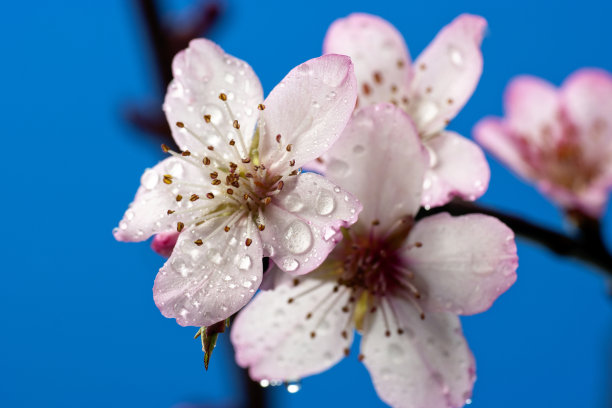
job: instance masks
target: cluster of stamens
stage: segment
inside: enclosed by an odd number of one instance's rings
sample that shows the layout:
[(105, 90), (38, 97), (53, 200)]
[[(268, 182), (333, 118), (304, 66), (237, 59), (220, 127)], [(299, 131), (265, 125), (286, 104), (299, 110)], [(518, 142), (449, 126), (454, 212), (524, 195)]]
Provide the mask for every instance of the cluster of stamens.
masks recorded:
[[(314, 330), (310, 332), (310, 338), (316, 338), (316, 330), (323, 322), (328, 314), (338, 307), (347, 316), (345, 325), (340, 334), (346, 340), (354, 322), (358, 330), (362, 328), (365, 314), (380, 311), (384, 321), (386, 338), (395, 333), (401, 336), (405, 331), (398, 316), (396, 301), (406, 301), (413, 305), (420, 315), (421, 319), (425, 319), (425, 315), (420, 303), (422, 296), (415, 283), (415, 275), (407, 266), (402, 254), (406, 249), (419, 248), (423, 245), (418, 241), (409, 248), (406, 247), (406, 239), (414, 223), (410, 216), (399, 220), (384, 234), (376, 230), (380, 223), (376, 219), (372, 223), (372, 227), (365, 236), (354, 233), (350, 230), (344, 230), (344, 239), (338, 252), (342, 255), (335, 257), (343, 261), (333, 261), (323, 267), (338, 277), (330, 295), (326, 294), (318, 305), (304, 316), (306, 320), (312, 319), (314, 315), (319, 315)], [(328, 281), (324, 279), (316, 285), (288, 299), (288, 305), (293, 303), (298, 299), (327, 285)], [(296, 278), (293, 282), (294, 286), (298, 286), (301, 280)], [(341, 299), (347, 299), (343, 304), (339, 304)], [(349, 350), (345, 348), (345, 354), (349, 355)], [(361, 354), (358, 359), (364, 359)]]
[[(226, 93), (220, 93), (219, 98), (224, 104), (226, 111), (232, 122), (233, 135), (224, 135), (214, 122), (211, 114), (203, 114), (202, 120), (220, 140), (224, 140), (231, 149), (224, 149), (225, 155), (221, 153), (212, 145), (206, 143), (204, 138), (181, 122), (176, 122), (175, 126), (189, 134), (203, 146), (200, 152), (186, 150), (181, 152), (173, 151), (163, 143), (162, 150), (189, 165), (197, 167), (202, 173), (202, 180), (183, 180), (171, 174), (163, 175), (163, 184), (192, 188), (196, 191), (185, 198), (179, 193), (175, 197), (178, 209), (167, 209), (167, 214), (186, 215), (185, 219), (177, 222), (176, 230), (180, 232), (193, 225), (198, 226), (208, 221), (222, 217), (227, 217), (227, 223), (221, 228), (228, 233), (235, 225), (250, 216), (260, 232), (265, 229), (265, 207), (271, 203), (274, 196), (281, 192), (284, 186), (284, 178), (298, 175), (302, 169), (295, 168), (295, 160), (288, 156), (292, 149), (292, 144), (283, 144), (283, 138), (280, 134), (275, 137), (280, 155), (280, 160), (285, 159), (290, 169), (286, 174), (274, 174), (267, 169), (264, 163), (259, 163), (258, 142), (260, 137), (264, 137), (263, 127), (259, 126), (253, 143), (248, 147), (242, 132), (240, 124), (232, 112)], [(192, 205), (185, 209), (179, 205), (187, 198), (192, 204), (200, 200), (214, 200), (214, 204), (206, 203), (200, 206)], [(247, 222), (247, 237), (244, 244), (249, 247), (253, 241), (249, 236), (251, 222)], [(262, 113), (266, 107), (260, 103), (257, 108), (260, 114), (259, 123), (262, 123)], [(206, 237), (195, 239), (194, 244), (201, 247)]]

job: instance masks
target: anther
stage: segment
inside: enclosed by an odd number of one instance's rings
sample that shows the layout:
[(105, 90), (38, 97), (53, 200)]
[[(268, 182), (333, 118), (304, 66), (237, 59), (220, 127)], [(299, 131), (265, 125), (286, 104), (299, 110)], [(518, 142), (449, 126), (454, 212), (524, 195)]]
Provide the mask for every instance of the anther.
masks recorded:
[(258, 110), (263, 111), (265, 109), (265, 105), (263, 104), (259, 104), (258, 106)]
[(310, 333), (310, 336), (313, 340), (316, 336), (316, 333), (317, 332), (313, 331)]
[(418, 248), (422, 247), (423, 245), (422, 243), (417, 241), (417, 242), (414, 243), (414, 246)]
[(420, 315), (421, 320), (424, 320), (425, 319), (425, 315), (422, 311)]
[(385, 336), (388, 337), (392, 336), (391, 335), (391, 334), (390, 330), (386, 330), (385, 332)]
[(252, 243), (252, 239), (248, 238), (245, 240), (245, 244), (248, 248)]
[(348, 334), (346, 330), (343, 330), (341, 333), (342, 337), (345, 339), (349, 338), (348, 337)]
[(214, 179), (211, 183), (211, 184), (216, 186), (217, 185), (221, 184), (221, 180), (217, 179)]
[(299, 280), (298, 278), (294, 278), (293, 281), (293, 285), (296, 286), (298, 285), (300, 281)]
[(363, 83), (362, 88), (362, 90), (365, 95), (369, 95), (371, 93), (371, 89), (369, 85), (367, 83)]
[(430, 93), (432, 92), (432, 88), (431, 87), (427, 87), (425, 90), (425, 92), (429, 94)]
[(249, 157), (245, 158), (244, 157), (241, 161), (246, 164), (251, 162), (251, 158)]
[(422, 70), (426, 70), (427, 67), (425, 63), (421, 63), (423, 64), (420, 64), (419, 68)]
[(391, 91), (392, 93), (396, 93), (398, 91), (398, 87), (396, 85), (392, 85), (391, 87)]
[(382, 83), (382, 76), (380, 72), (374, 72), (373, 74), (373, 78), (376, 83), (378, 84)]
[(402, 335), (404, 332), (404, 330), (400, 328), (397, 329), (397, 334), (400, 335)]
[(181, 196), (180, 194), (176, 196), (176, 201), (179, 202), (181, 201), (183, 197), (182, 198), (182, 194)]
[(170, 215), (174, 213), (176, 211), (172, 210), (167, 210), (167, 214)]
[(349, 356), (350, 352), (351, 351), (347, 348), (344, 348), (344, 354), (345, 356)]
[(229, 232), (230, 231), (230, 227), (229, 226), (225, 226), (224, 229), (225, 232)]
[(180, 122), (176, 122), (176, 126), (180, 128), (184, 128), (184, 123), (179, 121)]
[(226, 101), (227, 99), (227, 95), (224, 93), (220, 93), (219, 95), (219, 99), (223, 101)]
[(184, 223), (180, 222), (178, 222), (177, 225), (177, 231), (180, 232), (182, 231), (184, 227)]
[(312, 318), (312, 314), (310, 311), (308, 314), (307, 312), (306, 318), (305, 316), (306, 320), (310, 320), (308, 319)]
[(269, 205), (271, 203), (272, 199), (271, 197), (266, 197), (260, 201), (265, 205)]
[(187, 150), (185, 151), (184, 151), (180, 154), (185, 157), (186, 156), (190, 156), (191, 154), (191, 152)]
[(199, 199), (199, 196), (196, 194), (192, 194), (190, 198), (190, 201), (194, 202), (195, 201)]
[(203, 164), (207, 166), (210, 165), (211, 162), (209, 158), (208, 157), (204, 157), (202, 163), (203, 161)]
[(193, 242), (198, 246), (201, 246), (203, 243), (202, 239), (199, 239)]
[(279, 190), (279, 191), (283, 189), (284, 185), (284, 183), (281, 179), (281, 182), (280, 180), (277, 186), (277, 190)]
[(263, 224), (259, 224), (258, 227), (259, 231), (264, 231), (265, 229), (265, 225)]
[(236, 129), (240, 129), (240, 125), (238, 121), (239, 120), (234, 120), (233, 123), (233, 127)]
[(211, 172), (210, 174), (210, 178), (212, 179), (216, 179), (218, 177), (218, 173), (216, 172)]
[(376, 219), (372, 221), (372, 225), (374, 226), (378, 226), (380, 223), (381, 222), (377, 219)]
[(448, 104), (451, 105), (455, 102), (454, 101), (452, 98), (449, 98), (447, 101)]
[(292, 298), (288, 298), (287, 303), (289, 304), (293, 303), (294, 299)]
[(289, 163), (289, 164), (292, 168), (295, 164), (295, 160), (290, 160)]
[(243, 196), (243, 198), (246, 202), (249, 198), (249, 196), (246, 192)]
[(161, 148), (164, 153), (168, 153), (169, 151), (169, 147), (165, 144), (161, 144)]
[(278, 134), (277, 133), (276, 138), (277, 143), (280, 143), (281, 141), (281, 136), (282, 135)]
[(350, 309), (349, 308), (348, 306), (343, 306), (341, 310), (343, 311), (341, 312), (348, 313)]
[(246, 178), (253, 178), (253, 175), (252, 174), (247, 172), (245, 175)]
[(397, 63), (397, 67), (399, 68), (403, 68), (405, 64), (403, 60), (398, 60)]
[(206, 123), (210, 123), (211, 121), (211, 115), (207, 114), (203, 116), (204, 119)]
[(214, 151), (214, 146), (210, 145), (206, 147), (208, 148), (207, 149), (211, 151)]
[(163, 177), (163, 181), (164, 183), (170, 185), (168, 184), (172, 184), (172, 176), (170, 175), (164, 175)]
[(210, 192), (206, 194), (206, 196), (208, 199), (212, 199), (214, 198), (214, 194), (211, 192)]
[(290, 152), (292, 148), (292, 144), (288, 144), (286, 147), (286, 151), (289, 152)]
[(235, 145), (235, 141), (236, 140), (232, 139), (229, 141), (229, 145), (231, 146), (234, 146)]
[(227, 194), (232, 195), (233, 195), (233, 189), (229, 188), (226, 190)]
[(365, 357), (363, 354), (359, 354), (358, 356), (358, 360), (361, 361), (363, 361)]

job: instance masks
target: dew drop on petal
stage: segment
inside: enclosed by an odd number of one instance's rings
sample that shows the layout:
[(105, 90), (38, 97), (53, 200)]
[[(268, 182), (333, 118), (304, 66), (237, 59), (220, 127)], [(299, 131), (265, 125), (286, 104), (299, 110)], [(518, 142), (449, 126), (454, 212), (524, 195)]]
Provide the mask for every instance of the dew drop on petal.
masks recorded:
[(327, 227), (324, 232), (324, 233), (323, 237), (325, 241), (329, 241), (331, 239), (336, 235), (337, 231), (330, 227)]
[(335, 208), (335, 202), (334, 198), (330, 192), (326, 190), (321, 190), (318, 195), (316, 201), (316, 212), (320, 215), (328, 215), (332, 213)]
[(298, 382), (300, 381), (288, 381), (286, 384), (286, 390), (290, 393), (297, 393), (301, 388), (301, 384)]
[(212, 248), (208, 251), (208, 259), (215, 264), (219, 265), (222, 261), (222, 257), (220, 252), (216, 249)]
[(283, 236), (284, 240), (284, 245), (292, 254), (300, 254), (304, 253), (310, 249), (313, 243), (313, 239), (311, 230), (303, 221), (295, 220), (288, 225)]
[(419, 105), (416, 115), (418, 119), (418, 122), (422, 125), (426, 124), (433, 120), (439, 112), (439, 108), (435, 102), (428, 100), (423, 100)]
[(261, 379), (259, 383), (262, 388), (266, 388), (266, 387), (270, 386), (270, 381), (266, 379)]
[(451, 46), (449, 49), (449, 57), (451, 61), (454, 65), (458, 67), (463, 65), (463, 56), (461, 52), (456, 48)]
[(178, 162), (174, 162), (169, 169), (169, 173), (174, 177), (180, 177), (182, 176), (184, 172), (184, 168), (182, 164), (183, 163)]
[(128, 220), (132, 220), (134, 217), (134, 212), (132, 210), (128, 210), (125, 214), (126, 219)]
[(343, 177), (348, 173), (349, 167), (347, 163), (341, 160), (336, 159), (332, 159), (328, 165), (328, 169), (329, 173), (333, 173), (334, 176), (339, 177)]
[(247, 255), (245, 255), (245, 256), (241, 258), (238, 264), (239, 269), (244, 270), (246, 270), (250, 268), (252, 264), (251, 258)]
[(190, 273), (190, 269), (189, 266), (185, 260), (185, 259), (179, 256), (175, 256), (171, 262), (171, 267), (172, 265), (173, 270), (180, 274), (181, 276), (185, 277)]
[(282, 266), (284, 270), (290, 272), (294, 271), (299, 267), (299, 263), (296, 259), (288, 257), (289, 258), (284, 258), (282, 262)]
[(159, 180), (159, 176), (155, 170), (151, 169), (147, 169), (144, 173), (141, 178), (141, 183), (144, 188), (149, 189), (149, 190), (154, 188), (157, 184)]
[(334, 192), (336, 193), (340, 193), (341, 189), (337, 186), (335, 187), (334, 188)]
[(122, 220), (119, 224), (119, 228), (122, 230), (126, 230), (128, 227), (127, 222), (123, 221)]
[(300, 196), (296, 193), (289, 193), (285, 198), (283, 202), (286, 209), (291, 212), (297, 212), (301, 210), (304, 206), (304, 204)]
[(232, 84), (233, 84), (235, 79), (233, 75), (232, 74), (228, 72), (229, 73), (226, 73), (224, 78), (227, 83)]

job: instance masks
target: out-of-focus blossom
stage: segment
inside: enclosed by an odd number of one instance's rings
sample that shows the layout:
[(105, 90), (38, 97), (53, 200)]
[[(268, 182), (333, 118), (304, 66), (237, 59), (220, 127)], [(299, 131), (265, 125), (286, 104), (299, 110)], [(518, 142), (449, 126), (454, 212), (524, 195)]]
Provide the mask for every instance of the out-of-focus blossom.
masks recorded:
[(160, 255), (164, 257), (169, 258), (172, 253), (172, 251), (175, 246), (179, 236), (179, 232), (175, 231), (170, 231), (156, 234), (153, 239), (151, 245), (152, 249)]
[(490, 171), (482, 150), (476, 144), (454, 132), (444, 129), (466, 103), (475, 89), (481, 75), (483, 63), (480, 47), (486, 22), (482, 17), (467, 14), (461, 15), (441, 30), (435, 38), (413, 64), (403, 38), (391, 24), (381, 18), (366, 14), (352, 14), (336, 21), (329, 28), (324, 43), (324, 53), (336, 53), (348, 55), (352, 58), (359, 87), (358, 107), (383, 102), (390, 102), (400, 107), (410, 115), (429, 154), (429, 168), (425, 174), (422, 204), (427, 208), (444, 204), (455, 195), (473, 201), (485, 192), (489, 182)]
[(140, 189), (114, 234), (120, 241), (142, 241), (154, 234), (180, 232), (170, 258), (157, 274), (153, 291), (156, 304), (165, 316), (175, 318), (180, 325), (207, 326), (225, 319), (243, 307), (252, 297), (262, 280), (262, 257), (268, 256), (283, 270), (298, 276), (318, 267), (337, 242), (333, 239), (341, 227), (355, 223), (361, 207), (357, 200), (323, 177), (315, 174), (301, 174), (301, 165), (323, 154), (335, 141), (351, 116), (356, 97), (356, 83), (350, 59), (346, 56), (328, 55), (308, 61), (292, 70), (264, 101), (260, 82), (248, 64), (225, 53), (212, 42), (200, 39), (191, 42), (189, 48), (176, 55), (173, 64), (174, 80), (169, 86), (164, 105), (168, 121), (172, 124), (173, 136), (181, 152), (173, 152), (161, 146), (172, 155), (142, 175)]
[(394, 407), (461, 407), (470, 396), (475, 378), (475, 362), (463, 336), (458, 314), (474, 314), (488, 309), (496, 298), (515, 282), (517, 258), (513, 232), (496, 218), (477, 214), (455, 217), (445, 213), (415, 221), (414, 216), (421, 204), (422, 180), (427, 169), (427, 156), (407, 115), (392, 105), (385, 104), (364, 108), (357, 112), (338, 141), (326, 156), (330, 160), (342, 160), (348, 167), (333, 166), (327, 177), (336, 182), (341, 182), (361, 200), (364, 208), (357, 223), (344, 232), (344, 239), (317, 270), (298, 278), (277, 272), (275, 289), (259, 293), (235, 320), (231, 333), (238, 364), (248, 368), (253, 380), (294, 380), (326, 370), (349, 353), (355, 327), (363, 333), (359, 358), (367, 367), (379, 396)]
[(544, 80), (535, 77), (525, 76), (514, 79), (506, 89), (504, 100), (506, 118), (485, 118), (474, 128), (474, 136), (483, 146), (521, 176), (536, 183), (541, 191), (566, 209), (579, 211), (596, 218), (601, 216), (612, 187), (612, 75), (602, 70), (592, 69), (582, 69), (569, 76), (559, 90)]

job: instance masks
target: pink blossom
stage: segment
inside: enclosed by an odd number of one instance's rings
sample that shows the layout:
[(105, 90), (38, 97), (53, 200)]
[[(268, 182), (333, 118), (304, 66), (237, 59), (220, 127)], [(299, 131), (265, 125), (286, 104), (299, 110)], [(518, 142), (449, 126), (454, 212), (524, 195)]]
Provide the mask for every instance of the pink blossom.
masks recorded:
[(358, 106), (366, 106), (382, 102), (390, 102), (400, 107), (409, 114), (416, 125), (420, 136), (428, 151), (430, 164), (425, 176), (422, 203), (426, 208), (446, 204), (454, 195), (472, 200), (479, 197), (486, 191), (490, 174), (488, 164), (480, 148), (472, 142), (445, 128), (467, 102), (476, 87), (482, 71), (483, 62), (480, 47), (486, 22), (482, 17), (467, 14), (461, 15), (441, 30), (435, 38), (413, 64), (401, 34), (389, 23), (381, 18), (366, 14), (352, 14), (336, 21), (329, 28), (324, 43), (324, 53), (338, 53), (348, 55), (352, 58), (359, 87)]
[(151, 245), (152, 249), (159, 254), (164, 257), (169, 258), (175, 246), (178, 239), (179, 233), (176, 231), (171, 231), (169, 232), (164, 232), (156, 234), (153, 239)]
[(294, 275), (304, 274), (319, 266), (336, 244), (335, 236), (338, 230), (355, 222), (361, 207), (357, 200), (333, 183), (318, 174), (301, 174), (301, 165), (321, 155), (337, 138), (351, 116), (356, 97), (356, 82), (351, 61), (347, 56), (328, 55), (308, 61), (292, 70), (264, 101), (260, 82), (248, 64), (225, 53), (212, 42), (200, 39), (191, 42), (189, 48), (179, 53), (173, 61), (174, 80), (168, 88), (164, 108), (176, 142), (183, 152), (168, 152), (172, 155), (144, 173), (136, 196), (114, 233), (117, 239), (123, 241), (142, 241), (155, 234), (180, 232), (171, 255), (156, 277), (153, 291), (156, 304), (165, 316), (175, 318), (180, 325), (206, 326), (225, 319), (243, 307), (252, 297), (262, 280), (262, 257), (267, 256), (281, 269)]
[(478, 214), (454, 217), (444, 213), (414, 221), (414, 217), (421, 204), (422, 180), (427, 170), (427, 155), (409, 118), (404, 112), (388, 103), (360, 109), (349, 123), (340, 139), (328, 153), (326, 158), (347, 163), (348, 167), (332, 165), (328, 177), (336, 182), (341, 182), (360, 199), (364, 207), (357, 223), (344, 232), (344, 239), (332, 252), (325, 263), (310, 274), (298, 278), (276, 273), (275, 289), (259, 293), (234, 321), (231, 334), (238, 364), (248, 369), (253, 380), (294, 380), (326, 370), (349, 353), (355, 327), (363, 335), (359, 357), (369, 370), (378, 395), (388, 404), (399, 407), (430, 408), (462, 406), (470, 396), (475, 378), (475, 362), (462, 333), (458, 314), (471, 315), (488, 309), (496, 298), (513, 284), (516, 278), (517, 258), (513, 232), (496, 218)]
[(514, 79), (506, 89), (504, 99), (506, 118), (486, 118), (479, 122), (474, 130), (474, 136), (482, 145), (525, 179), (533, 181), (543, 193), (566, 209), (579, 211), (596, 218), (602, 216), (612, 184), (612, 75), (602, 70), (592, 69), (582, 69), (569, 76), (559, 89), (542, 79), (526, 76)]

